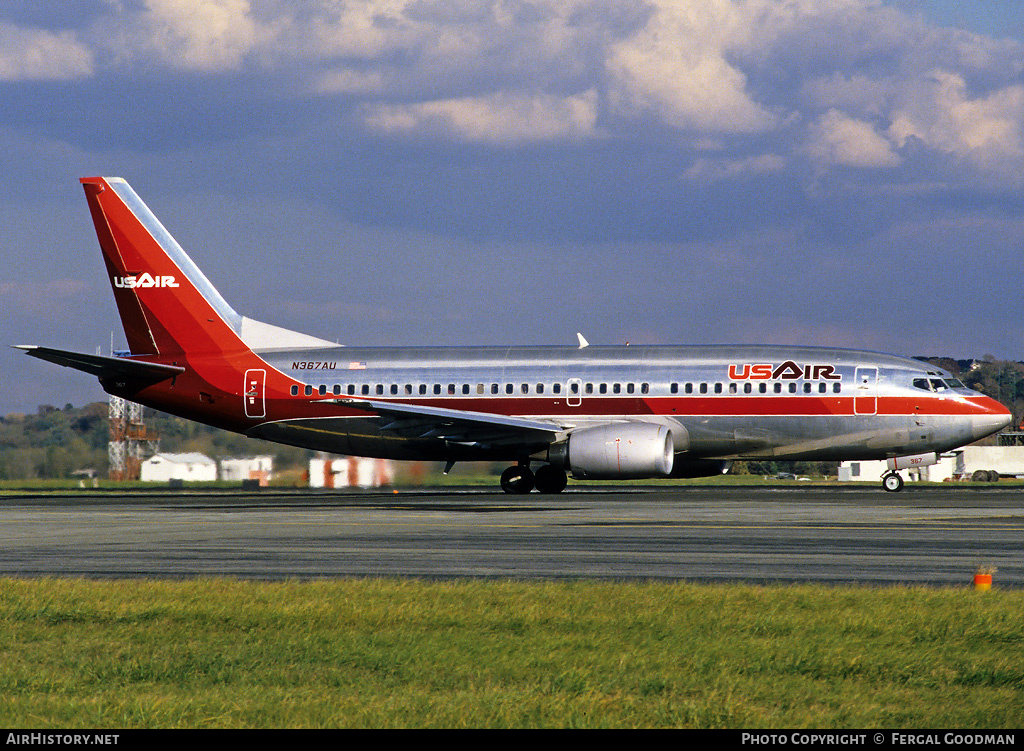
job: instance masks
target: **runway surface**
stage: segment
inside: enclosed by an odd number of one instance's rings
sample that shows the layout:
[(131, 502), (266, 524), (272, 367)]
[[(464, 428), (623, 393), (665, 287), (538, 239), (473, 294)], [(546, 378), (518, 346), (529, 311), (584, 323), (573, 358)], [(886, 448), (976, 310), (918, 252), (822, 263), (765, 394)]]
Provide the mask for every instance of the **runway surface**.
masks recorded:
[(216, 575), (263, 579), (362, 576), (654, 579), (715, 581), (970, 585), (977, 566), (995, 566), (994, 587), (1024, 587), (1024, 492), (1018, 487), (960, 485), (889, 494), (873, 487), (689, 487), (571, 490), (557, 496), (515, 496), (472, 490), (220, 493), (71, 493), (59, 496), (0, 496), (0, 576), (185, 577)]

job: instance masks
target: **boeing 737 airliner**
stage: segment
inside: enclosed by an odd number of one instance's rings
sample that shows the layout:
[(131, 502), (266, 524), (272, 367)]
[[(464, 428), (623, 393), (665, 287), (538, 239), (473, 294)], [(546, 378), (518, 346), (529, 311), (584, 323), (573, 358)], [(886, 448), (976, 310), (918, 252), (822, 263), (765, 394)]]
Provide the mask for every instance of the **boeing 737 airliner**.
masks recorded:
[(916, 360), (845, 349), (766, 346), (587, 346), (581, 336), (579, 347), (346, 347), (243, 317), (230, 306), (127, 183), (121, 178), (89, 177), (82, 181), (129, 347), (123, 355), (108, 357), (35, 346), (21, 346), (30, 355), (96, 375), (107, 392), (163, 411), (261, 439), (340, 454), (413, 460), (510, 462), (500, 481), (506, 493), (561, 492), (568, 478), (600, 479), (691, 477), (726, 473), (734, 460), (888, 460), (890, 471), (882, 480), (887, 491), (902, 489), (901, 469), (935, 463), (940, 454), (1005, 428), (1012, 416), (1000, 403), (967, 388), (947, 372)]

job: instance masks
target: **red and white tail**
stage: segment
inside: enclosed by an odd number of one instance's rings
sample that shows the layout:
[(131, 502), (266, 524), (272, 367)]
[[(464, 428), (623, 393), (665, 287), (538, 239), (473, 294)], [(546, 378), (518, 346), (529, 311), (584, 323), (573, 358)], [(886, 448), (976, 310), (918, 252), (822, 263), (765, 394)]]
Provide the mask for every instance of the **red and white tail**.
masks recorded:
[(130, 350), (132, 355), (171, 357), (181, 354), (223, 356), (251, 349), (290, 347), (332, 346), (329, 342), (258, 322), (240, 315), (230, 306), (124, 179), (111, 177), (81, 178), (87, 198)]

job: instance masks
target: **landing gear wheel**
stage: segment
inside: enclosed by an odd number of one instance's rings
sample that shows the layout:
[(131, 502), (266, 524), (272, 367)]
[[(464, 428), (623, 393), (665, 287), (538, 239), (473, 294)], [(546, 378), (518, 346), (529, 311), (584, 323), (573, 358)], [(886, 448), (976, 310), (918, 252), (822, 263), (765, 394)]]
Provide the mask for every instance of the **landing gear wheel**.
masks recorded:
[(535, 474), (535, 480), (536, 486), (539, 492), (545, 494), (556, 494), (561, 492), (567, 486), (567, 477), (565, 471), (547, 464), (539, 467)]
[(887, 492), (898, 492), (902, 490), (904, 482), (901, 476), (896, 473), (886, 474), (882, 479), (883, 487)]
[(517, 465), (508, 468), (502, 473), (500, 481), (502, 490), (507, 493), (512, 494), (525, 494), (530, 492), (534, 485), (534, 475), (527, 466)]

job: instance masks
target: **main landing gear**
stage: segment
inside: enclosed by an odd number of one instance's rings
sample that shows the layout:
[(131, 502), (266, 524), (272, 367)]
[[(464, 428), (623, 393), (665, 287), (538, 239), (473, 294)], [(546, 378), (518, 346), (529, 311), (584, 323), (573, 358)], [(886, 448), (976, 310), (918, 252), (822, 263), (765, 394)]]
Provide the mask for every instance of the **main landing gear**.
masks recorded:
[(902, 490), (904, 482), (901, 476), (896, 472), (891, 472), (884, 475), (882, 479), (883, 488), (889, 492), (898, 492)]
[(510, 494), (527, 494), (535, 487), (542, 494), (556, 494), (562, 491), (567, 485), (567, 476), (563, 470), (546, 464), (538, 468), (536, 473), (532, 472), (527, 464), (518, 464), (508, 468), (502, 473), (500, 483), (503, 491)]

